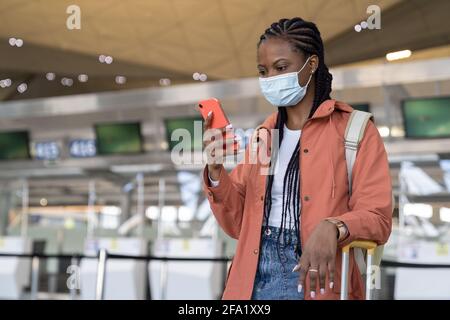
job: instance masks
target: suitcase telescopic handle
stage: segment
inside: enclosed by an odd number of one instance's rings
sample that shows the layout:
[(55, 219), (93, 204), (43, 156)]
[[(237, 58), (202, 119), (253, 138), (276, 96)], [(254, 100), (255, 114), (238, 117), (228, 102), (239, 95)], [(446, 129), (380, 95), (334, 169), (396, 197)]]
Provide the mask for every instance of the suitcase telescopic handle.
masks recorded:
[(356, 240), (347, 245), (342, 248), (342, 258), (341, 281), (341, 287), (340, 300), (347, 300), (348, 296), (349, 264), (349, 254), (351, 248), (358, 248), (367, 250), (367, 260), (366, 264), (367, 268), (366, 279), (366, 300), (371, 300), (371, 285), (372, 263), (373, 258), (377, 245), (375, 242), (371, 241), (360, 240)]

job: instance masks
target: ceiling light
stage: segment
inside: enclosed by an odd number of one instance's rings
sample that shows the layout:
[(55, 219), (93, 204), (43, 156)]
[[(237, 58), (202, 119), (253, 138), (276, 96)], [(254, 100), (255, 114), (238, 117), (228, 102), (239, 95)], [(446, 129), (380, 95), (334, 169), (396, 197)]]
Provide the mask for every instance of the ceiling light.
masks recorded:
[(110, 170), (115, 173), (133, 173), (152, 172), (158, 172), (164, 169), (164, 166), (161, 164), (136, 164), (134, 165), (114, 165), (110, 167)]
[(72, 86), (73, 84), (73, 80), (70, 78), (63, 77), (61, 80), (61, 84), (65, 86)]
[(88, 75), (84, 74), (80, 74), (78, 77), (79, 82), (87, 82), (88, 80)]
[(159, 84), (162, 86), (167, 86), (171, 84), (171, 80), (167, 78), (163, 78), (159, 80)]
[(125, 76), (116, 76), (115, 78), (115, 82), (118, 84), (125, 84), (127, 80)]
[(178, 209), (174, 206), (163, 206), (161, 210), (161, 220), (164, 221), (171, 222), (176, 221), (178, 213), (177, 210)]
[(20, 84), (17, 88), (17, 91), (20, 93), (24, 93), (27, 89), (27, 84), (25, 83)]
[(111, 56), (107, 56), (105, 59), (105, 61), (107, 64), (111, 64), (113, 62), (113, 58)]
[(201, 80), (202, 82), (207, 80), (207, 75), (205, 74), (201, 74), (199, 78), (200, 82)]
[(389, 61), (393, 61), (402, 59), (409, 58), (412, 54), (411, 50), (403, 50), (401, 51), (391, 52), (387, 54), (386, 55), (386, 59)]
[(186, 206), (180, 206), (178, 209), (178, 217), (180, 221), (191, 221), (193, 218), (194, 217), (194, 213), (191, 208), (190, 208)]
[(101, 210), (101, 213), (107, 215), (116, 215), (116, 216), (121, 214), (121, 208), (116, 206), (103, 206)]
[(46, 198), (42, 198), (41, 200), (40, 198), (40, 205), (43, 206), (47, 206), (48, 202)]
[(50, 81), (53, 81), (56, 77), (55, 73), (50, 72), (46, 74), (46, 79)]
[(159, 208), (156, 206), (151, 206), (147, 207), (145, 214), (147, 218), (152, 219), (150, 220), (155, 220), (159, 218)]
[(15, 46), (16, 42), (16, 39), (14, 38), (9, 38), (9, 43), (11, 46)]
[(200, 73), (196, 72), (194, 73), (193, 74), (193, 79), (195, 80), (199, 80), (200, 76)]
[(166, 141), (162, 141), (160, 144), (161, 149), (166, 150), (168, 149), (168, 143)]
[(7, 78), (9, 79), (6, 79), (0, 80), (0, 86), (1, 88), (5, 88), (11, 86), (12, 82), (11, 79)]
[(390, 135), (393, 137), (404, 137), (405, 135), (404, 128), (400, 126), (392, 126), (391, 130), (390, 131)]
[(104, 55), (100, 55), (99, 57), (99, 61), (100, 63), (104, 63), (105, 62), (106, 56)]
[(16, 39), (15, 45), (18, 47), (22, 47), (23, 45), (23, 40), (21, 39)]

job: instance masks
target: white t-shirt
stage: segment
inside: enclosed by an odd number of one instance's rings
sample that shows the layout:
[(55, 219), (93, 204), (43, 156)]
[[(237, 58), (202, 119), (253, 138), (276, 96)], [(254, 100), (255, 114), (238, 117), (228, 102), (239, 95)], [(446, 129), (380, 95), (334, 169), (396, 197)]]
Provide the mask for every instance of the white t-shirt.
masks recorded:
[[(272, 197), (272, 205), (268, 225), (276, 227), (280, 227), (281, 223), (283, 200), (283, 187), (284, 179), (288, 165), (297, 144), (300, 138), (301, 130), (289, 130), (285, 124), (283, 132), (283, 140), (280, 147), (275, 168), (275, 173), (273, 182), (271, 195)], [(286, 225), (289, 228), (294, 228), (294, 217), (291, 218), (291, 224), (289, 227), (289, 219), (287, 216)], [(293, 212), (293, 208), (291, 208), (291, 215)]]
[[(272, 205), (268, 224), (271, 226), (280, 227), (281, 223), (282, 212), (283, 190), (284, 177), (286, 172), (287, 167), (297, 144), (300, 138), (301, 130), (289, 130), (286, 125), (284, 125), (283, 136), (283, 141), (279, 150), (275, 168), (275, 173), (272, 188)], [(293, 229), (294, 227), (294, 217), (291, 218), (291, 224), (289, 227), (289, 217), (286, 222), (287, 227)], [(219, 181), (215, 181), (210, 178), (211, 187), (215, 187), (219, 185)], [(293, 208), (291, 208), (291, 213), (293, 212)]]

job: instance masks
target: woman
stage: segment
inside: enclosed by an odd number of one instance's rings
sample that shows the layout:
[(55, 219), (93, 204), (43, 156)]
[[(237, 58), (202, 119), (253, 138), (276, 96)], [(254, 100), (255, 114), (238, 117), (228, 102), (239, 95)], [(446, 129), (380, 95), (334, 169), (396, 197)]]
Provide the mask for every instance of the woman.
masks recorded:
[[(381, 138), (372, 120), (368, 123), (353, 166), (352, 195), (349, 197), (344, 144), (344, 133), (352, 108), (348, 105), (330, 98), (332, 77), (325, 63), (321, 37), (316, 25), (298, 18), (281, 20), (271, 25), (260, 38), (257, 48), (257, 60), (262, 93), (270, 103), (278, 108), (254, 131), (258, 145), (257, 153), (272, 157), (270, 172), (264, 170), (267, 166), (259, 155), (257, 162), (252, 161), (252, 142), (246, 149), (244, 159), (228, 174), (221, 163), (223, 159), (214, 154), (222, 148), (222, 141), (205, 138), (204, 143), (209, 162), (203, 173), (204, 189), (214, 215), (225, 232), (239, 242), (227, 279), (223, 299), (338, 299), (340, 290), (341, 247), (356, 239), (371, 240), (383, 245), (391, 232), (391, 182), (386, 152)], [(364, 286), (353, 255), (351, 253), (349, 272), (349, 299), (364, 299)], [(212, 114), (204, 122), (204, 129), (209, 131)], [(232, 154), (231, 141), (226, 141), (228, 155)]]

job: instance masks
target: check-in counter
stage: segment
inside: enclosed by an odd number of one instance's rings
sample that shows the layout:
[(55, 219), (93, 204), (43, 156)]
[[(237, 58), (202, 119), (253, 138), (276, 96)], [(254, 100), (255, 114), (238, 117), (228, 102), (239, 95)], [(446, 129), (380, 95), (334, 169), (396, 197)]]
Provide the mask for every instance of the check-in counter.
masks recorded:
[[(104, 299), (109, 300), (113, 299), (128, 300), (136, 300), (145, 299), (145, 291), (146, 277), (145, 262), (131, 259), (120, 260), (116, 259), (108, 259), (106, 265), (104, 293)], [(86, 242), (85, 255), (96, 255), (99, 249), (106, 249), (109, 254), (131, 255), (136, 256), (146, 254), (146, 248), (141, 239), (135, 238), (102, 238), (94, 240), (89, 240)], [(85, 258), (81, 260), (80, 267), (81, 300), (95, 299), (95, 293), (97, 276), (98, 260)]]
[[(0, 257), (0, 299), (21, 299), (24, 287), (28, 286), (30, 281), (30, 272), (31, 262), (29, 258), (9, 257)], [(30, 242), (20, 237), (0, 237), (0, 253), (17, 254), (30, 254)]]

